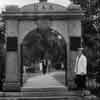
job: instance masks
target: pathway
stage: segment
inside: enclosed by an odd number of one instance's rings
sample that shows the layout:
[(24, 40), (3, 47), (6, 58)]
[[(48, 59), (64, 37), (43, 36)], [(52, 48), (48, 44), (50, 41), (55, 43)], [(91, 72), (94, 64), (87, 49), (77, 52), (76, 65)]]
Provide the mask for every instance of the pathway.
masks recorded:
[(45, 75), (41, 75), (29, 78), (26, 82), (25, 84), (24, 82), (23, 88), (53, 88), (54, 86), (54, 88), (58, 87), (65, 88), (65, 86), (58, 81), (54, 78), (53, 78), (52, 74), (47, 74)]

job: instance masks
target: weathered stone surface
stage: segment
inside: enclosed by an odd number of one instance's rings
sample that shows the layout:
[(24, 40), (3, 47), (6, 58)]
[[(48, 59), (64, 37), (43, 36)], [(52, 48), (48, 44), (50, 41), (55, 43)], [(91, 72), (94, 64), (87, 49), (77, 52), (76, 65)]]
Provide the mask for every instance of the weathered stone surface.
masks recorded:
[(20, 50), (20, 46), (23, 41), (24, 38), (30, 31), (35, 29), (36, 28), (37, 28), (36, 20), (41, 20), (39, 19), (43, 18), (49, 21), (50, 23), (50, 28), (51, 28), (59, 32), (64, 38), (66, 42), (67, 50), (67, 64), (66, 77), (68, 74), (68, 80), (73, 80), (73, 70), (74, 66), (72, 62), (71, 61), (75, 59), (74, 54), (75, 53), (71, 54), (70, 47), (70, 42), (69, 37), (72, 36), (80, 37), (81, 35), (81, 21), (80, 19), (82, 18), (83, 14), (79, 6), (74, 5), (70, 5), (69, 8), (69, 9), (60, 5), (56, 4), (54, 4), (46, 2), (40, 2), (42, 3), (38, 3), (27, 5), (21, 8), (19, 8), (16, 6), (8, 6), (10, 7), (6, 8), (6, 11), (2, 13), (3, 18), (5, 19), (6, 25), (6, 29), (7, 37), (18, 37), (18, 51), (14, 52), (16, 53), (11, 52), (7, 52), (6, 63), (6, 79), (5, 83), (6, 85), (4, 85), (7, 90), (8, 88), (8, 91), (11, 87), (7, 86), (9, 87), (6, 88), (7, 84), (12, 84), (18, 82), (20, 83), (21, 73), (20, 73), (22, 68), (20, 68), (21, 66)]

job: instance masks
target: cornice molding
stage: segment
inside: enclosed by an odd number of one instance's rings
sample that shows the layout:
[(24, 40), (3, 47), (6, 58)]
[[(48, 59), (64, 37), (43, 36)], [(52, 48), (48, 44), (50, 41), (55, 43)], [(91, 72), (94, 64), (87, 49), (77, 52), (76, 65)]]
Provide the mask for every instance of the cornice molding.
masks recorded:
[(22, 12), (24, 13), (18, 12), (4, 12), (2, 13), (2, 17), (5, 19), (18, 19), (18, 20), (22, 19), (25, 20), (23, 19), (34, 20), (42, 17), (54, 20), (55, 19), (56, 20), (57, 19), (61, 20), (59, 19), (64, 19), (62, 20), (67, 19), (80, 19), (84, 16), (83, 12), (79, 11), (81, 12), (77, 11), (74, 11), (70, 12), (65, 11), (67, 12)]

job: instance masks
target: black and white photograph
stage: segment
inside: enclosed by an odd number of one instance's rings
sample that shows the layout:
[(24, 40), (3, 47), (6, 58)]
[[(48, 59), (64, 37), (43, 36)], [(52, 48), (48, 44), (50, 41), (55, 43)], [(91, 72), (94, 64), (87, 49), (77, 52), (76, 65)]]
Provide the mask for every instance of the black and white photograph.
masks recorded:
[(100, 100), (100, 0), (0, 0), (0, 100)]

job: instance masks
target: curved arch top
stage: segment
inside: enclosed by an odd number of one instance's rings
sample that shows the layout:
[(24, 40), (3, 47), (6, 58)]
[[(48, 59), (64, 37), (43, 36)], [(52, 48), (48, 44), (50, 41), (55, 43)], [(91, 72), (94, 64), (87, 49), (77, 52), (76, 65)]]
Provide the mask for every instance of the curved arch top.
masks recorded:
[(66, 11), (66, 7), (62, 6), (58, 4), (49, 3), (45, 2), (41, 3), (38, 3), (26, 5), (22, 7), (20, 11), (23, 12), (40, 12), (51, 11), (49, 12), (56, 11)]
[(17, 12), (21, 12), (19, 13), (24, 12), (67, 12), (72, 10), (76, 11), (74, 10), (81, 11), (81, 9), (80, 5), (78, 5), (71, 3), (67, 6), (66, 7), (62, 5), (48, 2), (40, 2), (38, 3), (28, 4), (23, 6), (23, 7), (20, 8), (16, 5), (10, 5), (6, 6), (6, 10), (4, 11), (9, 12), (14, 12), (12, 13)]
[[(28, 32), (24, 37), (22, 41), (23, 41), (23, 44), (24, 44), (24, 41), (26, 41), (29, 40), (34, 37), (34, 34), (37, 34), (37, 36), (39, 38), (39, 34), (41, 34), (42, 31), (37, 28), (34, 29)], [(46, 31), (46, 33), (49, 33), (44, 35), (48, 35), (48, 38), (49, 36), (55, 35), (55, 36), (61, 36), (61, 39), (63, 39), (65, 41), (66, 41), (65, 38), (63, 34), (61, 34), (59, 31), (52, 28), (48, 28), (48, 30)], [(38, 34), (38, 33), (40, 33)], [(59, 38), (59, 37), (58, 38)]]
[(61, 19), (82, 19), (83, 15), (84, 15), (82, 10), (81, 9), (79, 5), (76, 5), (72, 3), (67, 7), (65, 7), (61, 5), (47, 2), (41, 2), (37, 3), (31, 4), (26, 5), (21, 8), (20, 8), (16, 6), (7, 6), (5, 12), (2, 13), (3, 18), (8, 19), (8, 18), (13, 19), (18, 19), (23, 20), (23, 16), (25, 20), (26, 19), (34, 20), (38, 17), (48, 17), (52, 19), (58, 19), (56, 20)]

